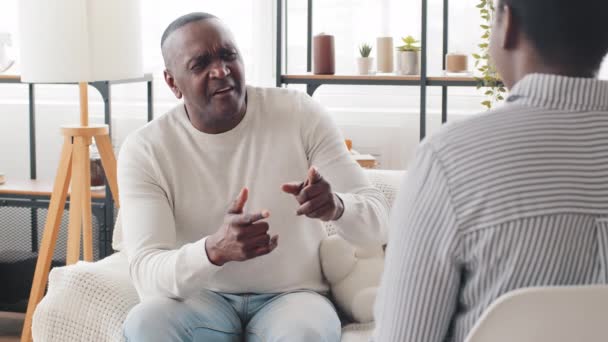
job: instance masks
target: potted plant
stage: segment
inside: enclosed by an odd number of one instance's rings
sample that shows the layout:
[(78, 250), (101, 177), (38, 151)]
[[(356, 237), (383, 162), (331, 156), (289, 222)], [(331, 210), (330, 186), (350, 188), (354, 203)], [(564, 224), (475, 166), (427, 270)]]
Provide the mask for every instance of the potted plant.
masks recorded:
[(476, 6), (479, 10), (482, 21), (481, 28), (485, 31), (481, 37), (481, 41), (478, 45), (480, 52), (472, 55), (475, 60), (475, 67), (480, 74), (474, 78), (478, 81), (477, 89), (484, 87), (487, 98), (481, 104), (490, 110), (496, 104), (505, 99), (506, 88), (502, 82), (495, 67), (491, 61), (489, 51), (490, 44), (491, 26), (492, 19), (495, 12), (494, 1), (488, 0), (480, 0), (480, 3)]
[(373, 58), (369, 57), (372, 50), (371, 44), (363, 43), (359, 48), (360, 56), (357, 60), (358, 68), (358, 73), (361, 75), (365, 75), (370, 74), (372, 67), (373, 62)]
[(411, 36), (407, 36), (402, 38), (403, 45), (397, 47), (397, 73), (403, 75), (415, 75), (419, 74), (419, 57), (420, 47), (416, 45), (420, 42)]

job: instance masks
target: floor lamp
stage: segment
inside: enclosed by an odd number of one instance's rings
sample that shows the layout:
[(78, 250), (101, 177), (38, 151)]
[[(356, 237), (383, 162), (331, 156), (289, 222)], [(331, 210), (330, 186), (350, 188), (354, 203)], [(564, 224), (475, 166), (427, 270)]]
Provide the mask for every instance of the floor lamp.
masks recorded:
[(116, 160), (114, 155), (107, 125), (89, 125), (88, 114), (88, 82), (113, 80), (143, 76), (140, 34), (140, 13), (139, 0), (19, 0), (19, 21), (21, 80), (28, 83), (78, 83), (80, 93), (80, 125), (61, 127), (64, 141), (36, 266), (21, 339), (22, 342), (31, 340), (31, 330), (33, 313), (44, 294), (56, 241), (69, 188), (71, 183), (66, 264), (72, 264), (79, 260), (82, 234), (84, 260), (92, 261), (93, 256), (90, 177), (89, 146), (94, 138), (100, 152), (102, 163), (115, 203), (119, 205), (116, 169)]

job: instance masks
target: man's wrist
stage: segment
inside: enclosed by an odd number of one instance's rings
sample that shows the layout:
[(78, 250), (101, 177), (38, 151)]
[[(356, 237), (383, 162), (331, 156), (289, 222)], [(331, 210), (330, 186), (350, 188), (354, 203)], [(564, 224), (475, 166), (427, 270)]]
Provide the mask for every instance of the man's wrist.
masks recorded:
[(222, 266), (224, 263), (216, 249), (215, 249), (211, 240), (211, 237), (208, 237), (205, 242), (205, 252), (209, 261), (213, 264), (217, 266)]
[(342, 216), (344, 212), (345, 208), (343, 200), (335, 193), (333, 193), (333, 195), (336, 199), (336, 214), (333, 220), (334, 221), (335, 221), (339, 220)]

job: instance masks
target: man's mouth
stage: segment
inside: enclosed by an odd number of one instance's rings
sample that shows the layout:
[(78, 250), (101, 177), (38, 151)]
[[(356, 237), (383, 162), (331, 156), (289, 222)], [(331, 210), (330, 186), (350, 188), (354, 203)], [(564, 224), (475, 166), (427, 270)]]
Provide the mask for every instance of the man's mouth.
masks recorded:
[(228, 94), (234, 90), (234, 87), (230, 86), (228, 86), (219, 89), (213, 92), (212, 96), (219, 96), (223, 95)]

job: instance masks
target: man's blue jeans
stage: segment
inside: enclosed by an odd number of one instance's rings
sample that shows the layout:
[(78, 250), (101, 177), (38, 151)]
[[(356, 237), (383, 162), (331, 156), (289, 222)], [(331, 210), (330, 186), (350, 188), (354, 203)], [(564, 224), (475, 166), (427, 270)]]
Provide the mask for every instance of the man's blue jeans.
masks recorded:
[(204, 290), (198, 296), (182, 301), (164, 298), (145, 301), (137, 305), (130, 311), (124, 324), (124, 334), (129, 342), (179, 341), (240, 342), (277, 342), (281, 341), (298, 342), (339, 342), (341, 335), (341, 324), (335, 309), (329, 299), (320, 294), (310, 291), (297, 291), (280, 294), (232, 294), (220, 293)]

